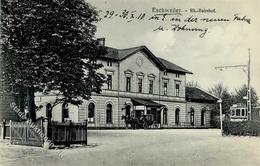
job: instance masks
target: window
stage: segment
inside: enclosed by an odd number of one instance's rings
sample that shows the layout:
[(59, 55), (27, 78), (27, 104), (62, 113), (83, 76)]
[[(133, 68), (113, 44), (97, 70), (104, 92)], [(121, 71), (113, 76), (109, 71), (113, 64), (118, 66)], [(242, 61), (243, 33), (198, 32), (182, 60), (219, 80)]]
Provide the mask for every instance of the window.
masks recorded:
[(131, 91), (131, 78), (130, 77), (126, 77), (126, 91), (129, 92)]
[(240, 109), (236, 109), (236, 116), (240, 116)]
[(62, 105), (62, 122), (66, 121), (65, 120), (65, 118), (69, 118), (69, 112), (68, 103), (66, 102), (65, 101)]
[(140, 77), (138, 80), (138, 92), (141, 93), (142, 93), (142, 79)]
[(164, 74), (166, 77), (167, 75), (167, 71), (164, 71), (163, 75)]
[(205, 124), (205, 110), (202, 110), (201, 113), (201, 126), (204, 126)]
[(0, 92), (4, 92), (4, 80), (2, 79), (0, 79)]
[(48, 120), (51, 120), (52, 116), (52, 111), (51, 107), (52, 107), (50, 103), (49, 102), (46, 106), (46, 118), (47, 116)]
[(180, 121), (179, 122), (180, 114), (180, 109), (178, 107), (175, 111), (175, 124), (178, 125), (179, 125)]
[(167, 110), (169, 109), (165, 108), (164, 107), (163, 114), (163, 124), (167, 124)]
[(235, 116), (235, 110), (233, 108), (231, 111), (231, 116)]
[(106, 123), (112, 123), (112, 105), (111, 104), (107, 104), (106, 113)]
[(190, 122), (191, 126), (194, 126), (194, 110), (195, 109), (191, 108), (190, 115)]
[(94, 103), (90, 103), (88, 106), (88, 122), (93, 123), (95, 119), (95, 107)]
[(163, 95), (167, 95), (167, 83), (164, 83), (163, 88)]
[(149, 94), (153, 94), (153, 80), (149, 80)]
[(107, 75), (107, 88), (111, 90), (112, 88), (112, 75)]
[(178, 73), (176, 73), (176, 78), (179, 78), (180, 76), (180, 74)]
[(180, 85), (179, 84), (175, 84), (176, 97), (177, 96), (181, 95), (179, 94), (180, 90)]
[(246, 110), (242, 109), (242, 115), (240, 116), (245, 116), (245, 111)]
[(107, 66), (113, 67), (112, 66), (112, 62), (111, 61), (107, 61)]

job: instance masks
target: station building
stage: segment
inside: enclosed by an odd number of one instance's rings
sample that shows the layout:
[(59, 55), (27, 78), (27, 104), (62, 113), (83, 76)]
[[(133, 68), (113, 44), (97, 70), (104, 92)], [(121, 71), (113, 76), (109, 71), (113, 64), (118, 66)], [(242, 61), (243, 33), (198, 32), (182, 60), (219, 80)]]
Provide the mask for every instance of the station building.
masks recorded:
[[(210, 127), (210, 122), (211, 106), (216, 103), (217, 98), (204, 91), (197, 88), (186, 88), (186, 75), (193, 73), (167, 60), (156, 56), (145, 46), (133, 47), (135, 48), (119, 49), (107, 47), (107, 54), (97, 61), (97, 63), (102, 63), (103, 67), (98, 72), (103, 73), (107, 78), (107, 82), (103, 86), (101, 94), (92, 94), (91, 100), (84, 100), (83, 104), (78, 106), (72, 105), (60, 104), (54, 107), (52, 113), (52, 121), (63, 121), (70, 120), (74, 122), (82, 122), (88, 119), (88, 126), (95, 128), (125, 128), (125, 122), (122, 116), (128, 115), (137, 117), (142, 114), (153, 114), (155, 121), (155, 126), (161, 128), (188, 127), (186, 126), (203, 127)], [(50, 103), (54, 102), (57, 96), (37, 94), (35, 99), (37, 104), (44, 107), (36, 113), (38, 117), (47, 116), (46, 106)]]

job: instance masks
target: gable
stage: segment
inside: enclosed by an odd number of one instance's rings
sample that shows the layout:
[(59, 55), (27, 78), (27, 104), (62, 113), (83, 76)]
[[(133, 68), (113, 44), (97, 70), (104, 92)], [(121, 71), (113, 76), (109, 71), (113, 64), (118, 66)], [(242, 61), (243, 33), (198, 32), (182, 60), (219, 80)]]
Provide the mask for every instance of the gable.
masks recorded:
[(145, 46), (137, 46), (139, 47), (135, 47), (124, 49), (117, 49), (109, 47), (107, 47), (107, 54), (106, 54), (101, 58), (117, 61), (122, 61), (126, 59), (139, 52), (142, 52), (146, 54), (147, 58), (149, 58), (161, 71), (165, 71), (166, 70), (170, 72), (172, 72), (187, 73), (191, 74), (193, 73), (171, 62), (159, 57), (157, 57)]
[(141, 50), (132, 54), (120, 61), (120, 66), (126, 70), (130, 70), (134, 72), (135, 73), (140, 75), (140, 72), (142, 72), (142, 75), (147, 75), (147, 74), (152, 72), (153, 74), (156, 70), (156, 74), (155, 72), (156, 76), (161, 68), (161, 67), (152, 60), (147, 53), (146, 53)]

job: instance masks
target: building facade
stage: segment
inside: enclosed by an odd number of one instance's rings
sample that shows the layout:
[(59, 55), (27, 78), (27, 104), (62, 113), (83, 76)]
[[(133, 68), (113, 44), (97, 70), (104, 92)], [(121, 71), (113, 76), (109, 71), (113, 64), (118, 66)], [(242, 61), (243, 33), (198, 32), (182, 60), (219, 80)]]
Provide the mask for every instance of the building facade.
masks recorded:
[[(107, 83), (103, 86), (101, 94), (92, 94), (91, 100), (84, 100), (83, 104), (78, 106), (65, 104), (60, 104), (54, 107), (52, 113), (51, 117), (53, 121), (60, 121), (71, 120), (75, 122), (81, 122), (88, 120), (88, 127), (114, 128), (121, 128), (125, 127), (125, 120), (121, 117), (126, 116), (131, 116), (138, 117), (142, 114), (149, 114), (153, 115), (156, 127), (164, 128), (168, 128), (184, 126), (210, 126), (210, 112), (208, 104), (215, 104), (211, 101), (197, 102), (193, 99), (187, 102), (186, 97), (186, 75), (192, 73), (164, 59), (156, 57), (146, 46), (141, 46), (132, 48), (124, 49), (107, 48), (107, 54), (102, 59), (98, 59), (96, 63), (102, 63), (104, 67), (98, 71), (107, 77)], [(36, 113), (38, 117), (48, 115), (48, 103), (53, 103), (57, 96), (36, 94), (36, 98), (37, 105), (41, 105), (44, 107)]]

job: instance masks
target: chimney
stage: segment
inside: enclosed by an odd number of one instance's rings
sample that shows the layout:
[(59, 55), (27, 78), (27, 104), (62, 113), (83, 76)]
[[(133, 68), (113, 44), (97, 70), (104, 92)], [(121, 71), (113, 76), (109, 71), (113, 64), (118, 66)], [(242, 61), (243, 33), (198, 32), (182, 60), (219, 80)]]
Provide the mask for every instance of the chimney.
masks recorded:
[(100, 46), (105, 46), (105, 38), (97, 38), (97, 45)]

